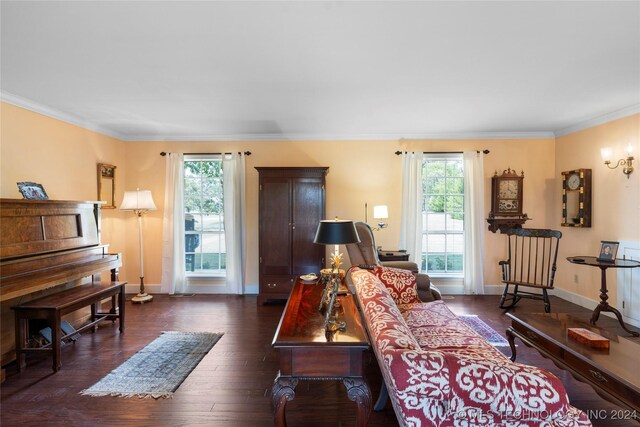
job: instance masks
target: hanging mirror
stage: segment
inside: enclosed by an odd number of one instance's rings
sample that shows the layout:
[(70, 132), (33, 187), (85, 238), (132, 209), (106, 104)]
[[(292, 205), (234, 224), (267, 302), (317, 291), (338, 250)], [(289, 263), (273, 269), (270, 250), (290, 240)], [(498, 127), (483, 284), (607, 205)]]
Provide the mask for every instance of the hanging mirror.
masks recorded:
[(98, 200), (106, 203), (102, 205), (102, 209), (112, 209), (116, 208), (115, 203), (115, 178), (116, 166), (102, 163), (97, 164), (98, 180)]

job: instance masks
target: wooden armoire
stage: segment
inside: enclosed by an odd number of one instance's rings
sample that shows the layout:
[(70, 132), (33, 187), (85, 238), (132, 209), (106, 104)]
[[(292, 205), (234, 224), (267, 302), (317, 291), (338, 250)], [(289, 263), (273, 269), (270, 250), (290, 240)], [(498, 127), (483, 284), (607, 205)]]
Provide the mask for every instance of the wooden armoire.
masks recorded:
[(329, 167), (256, 167), (259, 174), (259, 286), (258, 305), (272, 299), (287, 299), (297, 276), (313, 272), (318, 274), (325, 264), (325, 245), (312, 243), (320, 220), (325, 219), (325, 196), (326, 190), (325, 179)]

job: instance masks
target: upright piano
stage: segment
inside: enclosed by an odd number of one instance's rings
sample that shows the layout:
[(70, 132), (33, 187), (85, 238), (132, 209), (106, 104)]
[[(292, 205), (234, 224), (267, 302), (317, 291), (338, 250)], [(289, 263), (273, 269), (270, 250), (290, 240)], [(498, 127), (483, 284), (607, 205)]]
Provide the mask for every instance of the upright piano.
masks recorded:
[(103, 202), (42, 200), (0, 199), (0, 301), (2, 305), (2, 356), (1, 360), (2, 366), (15, 359), (14, 324), (10, 306), (23, 302), (37, 295), (56, 292), (82, 283), (84, 279), (91, 276), (91, 281), (99, 281), (101, 272), (111, 271), (111, 280), (117, 280), (117, 272), (121, 264), (121, 255), (108, 253), (108, 246), (100, 243), (101, 206)]

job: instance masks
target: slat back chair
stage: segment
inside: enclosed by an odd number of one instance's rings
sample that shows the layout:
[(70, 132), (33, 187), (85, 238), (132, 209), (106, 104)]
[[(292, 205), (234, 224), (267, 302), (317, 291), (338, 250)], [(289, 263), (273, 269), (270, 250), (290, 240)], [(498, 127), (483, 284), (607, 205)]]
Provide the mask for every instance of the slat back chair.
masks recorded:
[[(499, 308), (508, 309), (516, 305), (521, 298), (537, 299), (544, 301), (544, 311), (550, 313), (550, 302), (547, 290), (553, 289), (559, 242), (562, 235), (560, 231), (545, 229), (521, 229), (510, 229), (505, 233), (508, 238), (508, 260), (498, 262), (502, 270), (502, 281), (505, 285)], [(520, 287), (535, 288), (542, 292), (534, 292), (522, 291)]]

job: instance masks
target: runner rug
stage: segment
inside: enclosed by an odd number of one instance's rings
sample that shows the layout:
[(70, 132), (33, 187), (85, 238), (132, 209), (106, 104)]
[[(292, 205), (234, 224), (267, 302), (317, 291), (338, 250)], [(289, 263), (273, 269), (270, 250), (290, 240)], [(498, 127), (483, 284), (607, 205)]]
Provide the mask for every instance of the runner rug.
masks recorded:
[(222, 336), (222, 333), (165, 331), (157, 338), (91, 387), (80, 392), (84, 395), (95, 396), (106, 396), (167, 398), (172, 397), (173, 393)]
[(458, 315), (458, 317), (466, 323), (470, 327), (478, 333), (491, 344), (496, 347), (510, 346), (508, 342), (502, 335), (497, 332), (483, 321), (476, 315)]

